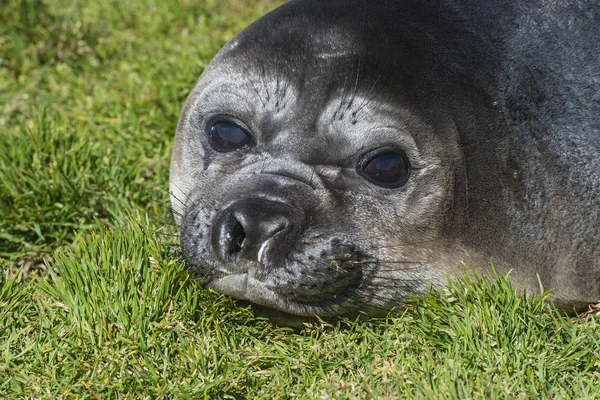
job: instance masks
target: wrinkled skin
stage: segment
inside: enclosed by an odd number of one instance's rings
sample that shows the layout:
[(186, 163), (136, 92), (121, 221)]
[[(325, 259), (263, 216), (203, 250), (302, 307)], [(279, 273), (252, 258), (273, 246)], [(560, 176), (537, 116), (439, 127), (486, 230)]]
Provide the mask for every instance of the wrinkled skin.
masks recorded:
[[(180, 232), (183, 255), (190, 269), (210, 288), (265, 307), (300, 316), (377, 315), (402, 305), (406, 296), (444, 287), (448, 278), (460, 274), (462, 262), (484, 275), (490, 271), (490, 260), (501, 270), (512, 269), (513, 284), (520, 290), (536, 292), (540, 283), (553, 290), (554, 302), (569, 311), (599, 300), (600, 280), (600, 40), (600, 14), (594, 2), (515, 1), (481, 2), (470, 1), (294, 0), (275, 10), (247, 28), (223, 48), (204, 72), (188, 98), (179, 121), (171, 165), (172, 206)], [(406, 183), (391, 189), (374, 184), (359, 173), (367, 155), (387, 146), (403, 153), (411, 167)], [(225, 114), (237, 118), (251, 138), (251, 143), (233, 151), (219, 152), (208, 139), (216, 116)]]

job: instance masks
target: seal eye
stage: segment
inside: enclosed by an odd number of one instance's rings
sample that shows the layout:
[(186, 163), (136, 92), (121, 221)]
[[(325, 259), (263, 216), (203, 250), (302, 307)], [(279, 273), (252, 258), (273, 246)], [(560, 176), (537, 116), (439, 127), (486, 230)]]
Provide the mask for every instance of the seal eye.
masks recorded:
[(375, 155), (369, 154), (364, 158), (365, 162), (358, 164), (358, 173), (365, 178), (376, 185), (387, 188), (396, 188), (405, 184), (408, 180), (410, 173), (410, 166), (407, 158), (402, 152), (396, 151), (383, 152), (385, 153), (377, 152)]
[(250, 145), (252, 141), (252, 136), (243, 128), (237, 123), (230, 121), (217, 120), (208, 124), (208, 132), (207, 132), (210, 144), (216, 150), (220, 152), (231, 152)]

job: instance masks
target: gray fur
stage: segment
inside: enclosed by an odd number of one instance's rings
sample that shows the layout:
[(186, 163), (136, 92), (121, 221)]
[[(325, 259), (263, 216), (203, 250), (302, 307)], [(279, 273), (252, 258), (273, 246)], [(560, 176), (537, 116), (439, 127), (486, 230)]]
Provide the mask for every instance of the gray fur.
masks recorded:
[[(401, 304), (406, 296), (445, 286), (447, 276), (457, 276), (463, 263), (486, 275), (491, 259), (500, 270), (512, 269), (513, 283), (521, 290), (538, 291), (538, 275), (558, 305), (570, 311), (600, 300), (600, 9), (597, 2), (439, 0), (426, 3), (420, 0), (293, 0), (252, 24), (224, 47), (211, 63), (190, 94), (180, 118), (171, 165), (172, 204), (181, 232), (181, 246), (189, 266), (209, 286), (232, 296), (295, 315), (379, 314)], [(266, 225), (277, 226), (277, 217), (262, 209), (282, 203), (286, 220), (295, 226), (285, 239), (227, 260), (215, 254), (214, 227), (227, 211), (240, 205), (248, 203), (250, 218), (264, 212)], [(364, 153), (387, 144), (403, 149), (413, 168), (407, 184), (394, 190), (375, 186), (358, 175), (355, 167)], [(213, 150), (206, 139), (205, 126), (209, 118), (220, 113), (234, 114), (247, 125), (255, 143), (252, 147), (225, 154)]]

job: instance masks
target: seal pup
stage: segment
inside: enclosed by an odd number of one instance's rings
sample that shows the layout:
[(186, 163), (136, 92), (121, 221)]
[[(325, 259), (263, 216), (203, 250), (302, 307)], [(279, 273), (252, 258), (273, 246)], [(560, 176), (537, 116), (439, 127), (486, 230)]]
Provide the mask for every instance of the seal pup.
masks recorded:
[(491, 259), (499, 270), (512, 269), (512, 282), (518, 290), (537, 291), (540, 283), (553, 290), (555, 304), (570, 311), (600, 300), (600, 17), (596, 2), (434, 0), (292, 0), (258, 20), (230, 41), (208, 66), (187, 99), (177, 129), (170, 172), (172, 203), (186, 265), (210, 288), (265, 307), (300, 316), (379, 315), (402, 303), (407, 296), (445, 287), (448, 278), (459, 274), (463, 263), (486, 275)]

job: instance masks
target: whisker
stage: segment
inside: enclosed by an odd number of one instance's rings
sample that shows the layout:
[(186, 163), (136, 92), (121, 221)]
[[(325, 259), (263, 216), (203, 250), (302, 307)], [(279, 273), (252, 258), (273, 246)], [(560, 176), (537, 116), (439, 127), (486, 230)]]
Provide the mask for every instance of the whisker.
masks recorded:
[(362, 103), (352, 113), (353, 117), (356, 117), (357, 114), (373, 100), (370, 97), (374, 90), (377, 84), (380, 80), (388, 65), (390, 58), (388, 58), (379, 72), (374, 82), (367, 93)]
[[(338, 115), (341, 113), (341, 109), (342, 109), (345, 103), (347, 92), (347, 85), (348, 77), (346, 76), (345, 75), (343, 84), (342, 95), (339, 104), (336, 110), (333, 114), (333, 120), (338, 119)], [(339, 119), (343, 118), (343, 114), (339, 116)]]
[(259, 74), (260, 81), (265, 92), (267, 105), (270, 101), (270, 94), (268, 86), (266, 82), (266, 72), (265, 68), (264, 63), (261, 63)]
[(358, 92), (359, 85), (359, 81), (361, 69), (361, 58), (359, 53), (358, 55), (358, 64), (355, 78), (355, 82), (352, 96), (349, 103), (348, 102), (348, 107), (350, 107), (355, 97)]
[(170, 191), (168, 192), (171, 198), (174, 199), (181, 204), (184, 208), (187, 207), (187, 204), (176, 196), (175, 196), (174, 192)]
[(174, 222), (163, 217), (159, 215), (156, 215), (155, 218), (156, 218), (162, 223), (165, 225), (170, 226), (177, 228), (178, 227)]
[(258, 98), (262, 104), (263, 108), (266, 107), (266, 103), (263, 99), (260, 93), (260, 91), (255, 82), (252, 78), (252, 74), (249, 73), (249, 69), (247, 67), (245, 68), (244, 69), (244, 73), (251, 85)]
[(185, 215), (178, 211), (177, 211), (172, 208), (171, 204), (165, 202), (160, 200), (153, 200), (157, 203), (160, 204), (172, 212), (172, 213), (177, 215), (178, 216), (182, 217)]
[[(177, 184), (170, 180), (169, 183), (171, 185), (177, 188), (181, 194), (182, 193), (184, 195), (187, 201), (187, 202), (191, 202), (191, 198), (188, 195), (188, 194), (183, 191)], [(183, 201), (176, 197), (174, 193), (170, 190), (169, 189), (168, 193), (184, 205), (182, 206), (186, 207), (187, 205), (187, 203)]]

